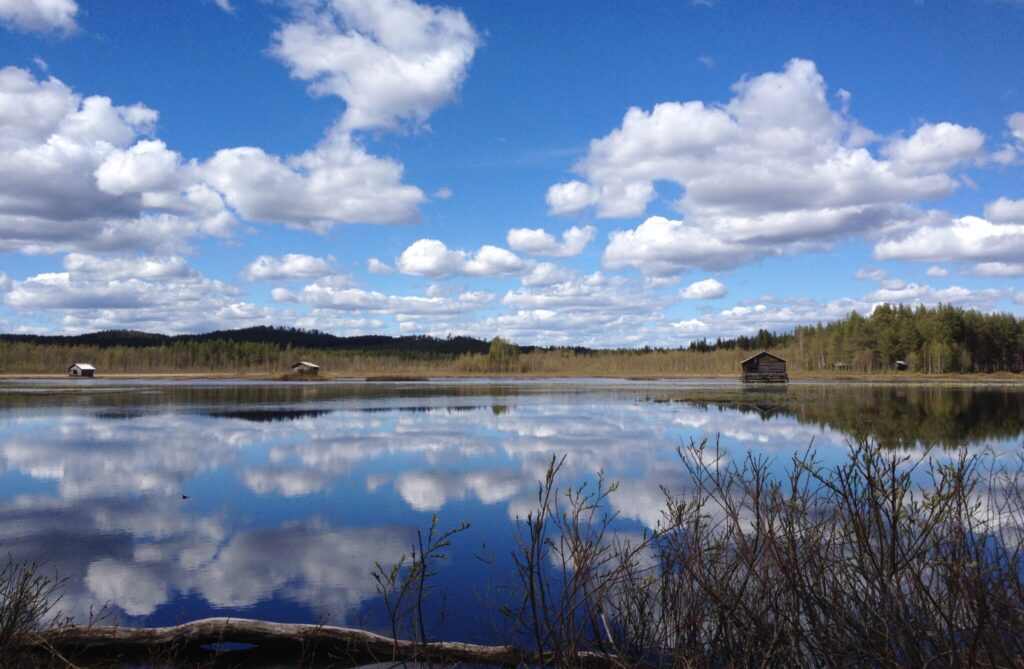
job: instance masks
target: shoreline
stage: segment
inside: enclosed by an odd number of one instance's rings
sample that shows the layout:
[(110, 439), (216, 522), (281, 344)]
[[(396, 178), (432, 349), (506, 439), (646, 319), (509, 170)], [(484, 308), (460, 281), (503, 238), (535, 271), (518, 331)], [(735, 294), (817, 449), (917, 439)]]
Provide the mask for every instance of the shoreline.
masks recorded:
[[(584, 374), (534, 373), (461, 373), (441, 372), (434, 374), (323, 374), (306, 379), (284, 374), (224, 372), (153, 372), (149, 373), (111, 373), (88, 377), (72, 377), (62, 373), (0, 373), (0, 381), (66, 380), (70, 382), (83, 383), (108, 380), (115, 381), (231, 381), (313, 383), (335, 382), (402, 383), (492, 379), (497, 381), (508, 380), (525, 380), (576, 379), (581, 381), (592, 380), (616, 380), (636, 382), (691, 381), (695, 380), (740, 381), (739, 374), (705, 373), (647, 375), (606, 373)], [(1024, 375), (1006, 372), (986, 373), (956, 373), (930, 374), (915, 372), (891, 373), (846, 373), (839, 375), (820, 373), (790, 373), (790, 383), (816, 382), (846, 384), (868, 383), (885, 384), (971, 384), (1024, 385)], [(749, 384), (750, 387), (783, 387), (787, 384)]]

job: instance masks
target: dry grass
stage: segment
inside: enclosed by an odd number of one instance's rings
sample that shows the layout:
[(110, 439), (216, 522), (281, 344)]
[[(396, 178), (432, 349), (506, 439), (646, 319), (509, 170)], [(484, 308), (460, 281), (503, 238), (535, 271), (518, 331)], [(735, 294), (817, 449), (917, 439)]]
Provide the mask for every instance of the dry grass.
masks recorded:
[(793, 458), (783, 478), (772, 477), (768, 460), (752, 455), (737, 463), (726, 462), (722, 454), (702, 442), (679, 450), (690, 483), (685, 491), (666, 491), (663, 525), (639, 540), (621, 540), (612, 535), (607, 486), (557, 492), (558, 462), (553, 460), (534, 512), (520, 521), (520, 548), (517, 554), (519, 605), (512, 609), (520, 643), (547, 654), (553, 666), (574, 666), (582, 653), (599, 652), (623, 667), (871, 666), (1016, 667), (1024, 657), (1024, 502), (1021, 458), (1004, 467), (993, 456), (922, 457), (915, 460), (865, 443), (852, 446), (846, 463), (833, 467), (820, 466), (812, 450)]
[(38, 563), (18, 562), (9, 557), (6, 564), (0, 571), (0, 669), (33, 666), (42, 662), (49, 664), (50, 660), (66, 662), (58, 653), (37, 646), (35, 634), (41, 629), (52, 629), (70, 624), (70, 620), (61, 615), (58, 609), (66, 579), (61, 578), (55, 573), (52, 577), (45, 574)]

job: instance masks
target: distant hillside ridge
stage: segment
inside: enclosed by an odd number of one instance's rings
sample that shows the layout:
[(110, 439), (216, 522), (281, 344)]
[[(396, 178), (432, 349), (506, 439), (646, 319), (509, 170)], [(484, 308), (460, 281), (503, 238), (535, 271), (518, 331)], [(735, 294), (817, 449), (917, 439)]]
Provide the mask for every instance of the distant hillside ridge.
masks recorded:
[(242, 344), (246, 343), (275, 345), (282, 349), (290, 346), (297, 349), (378, 352), (410, 352), (452, 355), (471, 353), (488, 353), (489, 342), (466, 336), (453, 336), (441, 338), (424, 335), (412, 335), (408, 336), (366, 335), (343, 337), (316, 330), (266, 326), (256, 326), (235, 330), (221, 330), (198, 334), (169, 335), (128, 330), (110, 330), (74, 335), (0, 334), (0, 342), (17, 342), (43, 345), (144, 348), (172, 345), (176, 343), (222, 341)]

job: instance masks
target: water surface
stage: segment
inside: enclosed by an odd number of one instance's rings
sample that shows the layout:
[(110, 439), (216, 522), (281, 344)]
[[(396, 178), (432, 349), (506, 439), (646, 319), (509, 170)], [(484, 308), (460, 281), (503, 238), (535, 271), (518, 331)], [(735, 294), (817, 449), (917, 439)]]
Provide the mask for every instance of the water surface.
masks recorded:
[(780, 471), (792, 453), (812, 447), (824, 463), (840, 461), (850, 440), (865, 438), (918, 455), (927, 447), (989, 449), (1010, 455), (1020, 450), (1024, 430), (1024, 388), (1017, 386), (968, 386), (791, 384), (788, 388), (747, 390), (732, 382), (486, 381), (391, 383), (112, 382), (98, 379), (70, 382), (0, 382), (0, 551), (21, 559), (42, 559), (69, 578), (63, 608), (79, 616), (107, 602), (125, 625), (165, 625), (218, 614), (295, 622), (325, 621), (387, 630), (387, 620), (371, 574), (374, 564), (396, 562), (437, 514), (441, 528), (468, 522), (439, 571), (431, 615), (448, 612), (437, 636), (474, 641), (502, 641), (504, 624), (495, 609), (509, 580), (516, 521), (536, 506), (537, 487), (553, 455), (565, 456), (564, 485), (592, 480), (599, 469), (620, 486), (611, 499), (619, 533), (641, 533), (659, 521), (663, 486), (677, 490), (686, 484), (677, 446), (709, 438), (730, 459), (751, 451), (774, 459)]

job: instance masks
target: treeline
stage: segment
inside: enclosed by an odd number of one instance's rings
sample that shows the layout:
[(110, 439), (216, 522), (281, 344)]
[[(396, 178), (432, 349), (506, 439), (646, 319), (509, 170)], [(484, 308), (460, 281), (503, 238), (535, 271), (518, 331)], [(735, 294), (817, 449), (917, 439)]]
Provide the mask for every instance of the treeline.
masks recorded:
[(795, 362), (807, 369), (819, 369), (837, 365), (868, 372), (892, 369), (903, 362), (909, 370), (928, 373), (1024, 371), (1024, 320), (1007, 313), (986, 314), (949, 305), (940, 305), (934, 308), (880, 305), (867, 318), (854, 311), (845, 319), (824, 325), (796, 328), (787, 347)]
[(235, 330), (225, 330), (199, 334), (166, 335), (127, 330), (112, 330), (76, 335), (56, 335), (0, 334), (0, 342), (12, 342), (79, 347), (95, 347), (99, 348), (122, 347), (133, 348), (170, 347), (175, 345), (218, 341), (241, 344), (269, 344), (282, 348), (289, 347), (313, 350), (336, 350), (378, 352), (401, 354), (437, 354), (456, 355), (466, 353), (487, 353), (489, 344), (485, 341), (465, 336), (452, 336), (440, 338), (423, 335), (402, 336), (370, 335), (342, 337), (319, 331), (280, 327), (258, 326)]
[(880, 373), (904, 369), (921, 373), (1024, 372), (1024, 321), (1011, 314), (985, 314), (944, 304), (934, 308), (881, 305), (866, 318), (855, 311), (840, 321), (796, 328), (790, 333), (775, 333), (762, 329), (754, 336), (693, 342), (684, 348), (594, 349), (582, 347), (551, 347), (517, 346), (498, 337), (489, 342), (470, 337), (384, 336), (341, 337), (317, 331), (269, 327), (174, 336), (128, 331), (111, 331), (72, 336), (0, 335), (0, 373), (61, 373), (71, 362), (91, 362), (103, 373), (282, 373), (296, 360), (316, 361), (327, 374), (351, 375), (376, 374), (452, 375), (501, 373), (579, 376), (637, 376), (729, 374), (737, 372), (741, 360), (764, 348), (788, 360), (790, 372), (838, 374), (849, 372)]
[(313, 361), (322, 367), (324, 372), (341, 374), (408, 373), (422, 374), (444, 373), (460, 355), (409, 350), (353, 350), (319, 349), (266, 343), (242, 342), (217, 339), (206, 341), (180, 341), (145, 347), (78, 345), (0, 341), (0, 373), (63, 373), (72, 362), (85, 362), (95, 365), (98, 374), (194, 373), (217, 373), (280, 374), (288, 371), (292, 363), (301, 360)]
[(342, 337), (314, 330), (261, 326), (245, 329), (173, 336), (126, 330), (115, 330), (69, 336), (22, 335), (0, 335), (0, 373), (61, 373), (71, 362), (87, 362), (96, 366), (100, 374), (181, 373), (232, 373), (277, 374), (287, 371), (296, 360), (314, 360), (329, 372), (354, 374), (393, 373), (427, 373), (441, 369), (462, 355), (488, 354), (489, 342), (461, 335), (441, 338), (422, 335), (394, 337), (382, 335)]
[(778, 334), (761, 328), (755, 336), (740, 336), (732, 339), (719, 337), (713, 342), (709, 342), (706, 338), (689, 343), (688, 351), (709, 352), (719, 350), (734, 350), (738, 349), (747, 351), (754, 350), (760, 351), (787, 345), (794, 338), (791, 333)]
[(703, 353), (739, 350), (748, 352), (769, 349), (787, 359), (791, 368), (799, 371), (844, 370), (879, 372), (900, 368), (927, 373), (1024, 371), (1024, 320), (1007, 313), (986, 314), (949, 305), (940, 305), (934, 308), (882, 304), (866, 317), (853, 310), (846, 318), (830, 323), (796, 327), (792, 333), (774, 333), (763, 329), (751, 337), (742, 336), (734, 339), (700, 340), (691, 343), (688, 350)]

